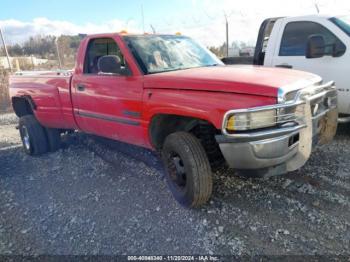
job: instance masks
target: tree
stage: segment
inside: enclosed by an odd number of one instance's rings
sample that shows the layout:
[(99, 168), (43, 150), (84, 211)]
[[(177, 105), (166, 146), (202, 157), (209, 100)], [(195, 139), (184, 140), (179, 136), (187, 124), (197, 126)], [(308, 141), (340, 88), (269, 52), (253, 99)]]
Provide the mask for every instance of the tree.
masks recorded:
[(38, 56), (41, 58), (48, 58), (50, 54), (54, 54), (56, 52), (55, 47), (55, 37), (51, 36), (37, 36), (33, 37), (30, 37), (30, 39), (24, 43), (23, 47), (24, 53), (24, 54), (28, 56), (33, 55)]
[(11, 56), (22, 56), (24, 55), (24, 51), (22, 46), (18, 44), (14, 44), (16, 45), (8, 46), (8, 51)]
[(65, 65), (70, 65), (70, 66), (74, 65), (76, 56), (77, 50), (83, 37), (82, 35), (71, 36), (67, 35), (63, 35), (58, 38), (57, 43), (59, 49), (62, 62)]
[(209, 50), (214, 53), (214, 54), (220, 58), (223, 58), (226, 54), (226, 43), (223, 43), (221, 46), (217, 47), (209, 47)]

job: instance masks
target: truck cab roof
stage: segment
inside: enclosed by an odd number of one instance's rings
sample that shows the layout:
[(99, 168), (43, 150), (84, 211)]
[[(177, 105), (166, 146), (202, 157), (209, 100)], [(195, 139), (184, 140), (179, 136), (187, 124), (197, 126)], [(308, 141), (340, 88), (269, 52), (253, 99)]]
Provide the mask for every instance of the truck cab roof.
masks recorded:
[(124, 32), (123, 31), (119, 32), (108, 33), (90, 34), (85, 37), (87, 38), (112, 38), (116, 36), (120, 37), (129, 36), (133, 36), (137, 37), (146, 36), (144, 37), (151, 36), (174, 36), (177, 34), (162, 34), (144, 33), (134, 33)]
[[(277, 18), (278, 19), (295, 20), (306, 20), (323, 19), (329, 19), (333, 17), (341, 16), (341, 14), (337, 15), (323, 14), (314, 14), (310, 15), (294, 16), (289, 16)], [(273, 19), (277, 19), (275, 18), (270, 18)]]

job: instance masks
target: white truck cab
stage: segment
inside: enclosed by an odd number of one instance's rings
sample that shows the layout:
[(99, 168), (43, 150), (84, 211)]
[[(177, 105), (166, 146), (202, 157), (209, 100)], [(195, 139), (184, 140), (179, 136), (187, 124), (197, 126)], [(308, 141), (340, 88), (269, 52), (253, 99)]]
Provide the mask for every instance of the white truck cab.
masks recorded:
[(254, 57), (254, 64), (272, 67), (280, 67), (291, 68), (311, 72), (321, 76), (324, 82), (334, 80), (336, 84), (338, 92), (338, 109), (342, 122), (350, 122), (350, 15), (338, 16), (314, 15), (309, 16), (296, 17), (274, 18), (265, 20), (261, 27)]

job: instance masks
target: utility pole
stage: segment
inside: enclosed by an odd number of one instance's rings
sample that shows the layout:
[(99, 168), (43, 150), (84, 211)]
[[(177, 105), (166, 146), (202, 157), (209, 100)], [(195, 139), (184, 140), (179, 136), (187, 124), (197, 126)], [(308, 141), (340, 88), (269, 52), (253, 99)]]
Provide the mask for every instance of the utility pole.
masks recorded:
[(317, 2), (315, 2), (315, 7), (317, 11), (318, 15), (320, 12), (320, 10)]
[(59, 40), (58, 36), (55, 40), (55, 42), (57, 54), (59, 65), (59, 69), (61, 70), (62, 69), (62, 65), (60, 55), (58, 43), (58, 38)]
[(12, 66), (8, 52), (7, 48), (3, 34), (2, 30), (1, 29), (0, 27), (0, 33), (2, 41), (4, 48), (7, 58), (10, 71), (12, 72)]
[(34, 57), (35, 56), (31, 55), (31, 60), (33, 68), (33, 70), (35, 70), (35, 66)]
[(229, 29), (228, 20), (226, 13), (224, 12), (225, 19), (226, 25), (226, 57), (230, 56), (229, 55), (229, 31), (228, 33)]

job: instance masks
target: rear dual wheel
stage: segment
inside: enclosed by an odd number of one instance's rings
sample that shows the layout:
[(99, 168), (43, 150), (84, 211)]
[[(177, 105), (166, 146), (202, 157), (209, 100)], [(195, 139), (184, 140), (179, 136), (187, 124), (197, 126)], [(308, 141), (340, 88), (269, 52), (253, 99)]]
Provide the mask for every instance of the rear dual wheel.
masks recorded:
[(197, 207), (207, 202), (212, 194), (212, 174), (210, 164), (206, 152), (198, 139), (192, 134), (185, 132), (176, 132), (167, 137), (164, 144), (162, 154), (162, 158), (166, 171), (166, 179), (169, 187), (175, 199), (182, 205), (186, 207)]
[(61, 148), (61, 133), (59, 129), (45, 128), (44, 127), (49, 147), (49, 151), (51, 152), (55, 152)]
[(19, 118), (19, 129), (20, 135), (23, 145), (24, 151), (29, 155), (36, 156), (41, 155), (49, 151), (53, 152), (58, 150), (60, 148), (61, 144), (60, 132), (56, 129), (44, 128), (36, 119), (33, 115), (27, 115)]

